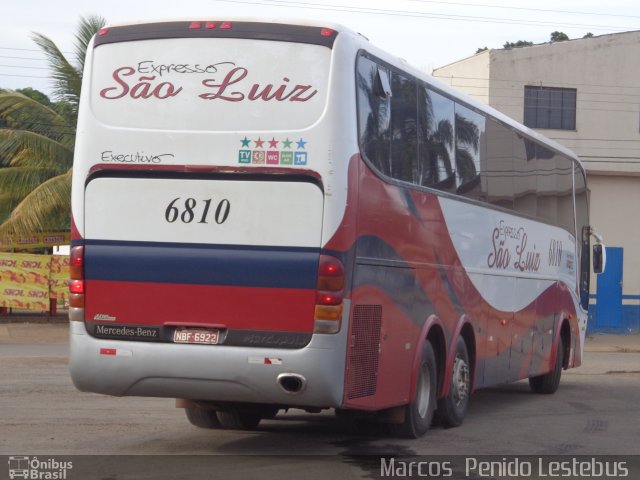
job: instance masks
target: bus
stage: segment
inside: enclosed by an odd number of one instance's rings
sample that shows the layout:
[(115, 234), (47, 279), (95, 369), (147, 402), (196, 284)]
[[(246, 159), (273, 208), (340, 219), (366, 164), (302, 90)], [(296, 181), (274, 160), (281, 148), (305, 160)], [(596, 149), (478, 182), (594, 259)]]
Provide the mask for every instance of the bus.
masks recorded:
[[(462, 424), (472, 391), (527, 378), (534, 393), (555, 393), (563, 369), (580, 366), (584, 347), (592, 256), (585, 171), (574, 153), (372, 45), (365, 37), (335, 24), (233, 20), (178, 21), (115, 25), (101, 29), (89, 46), (84, 70), (73, 171), (70, 303), (70, 374), (78, 390), (113, 395), (175, 398), (193, 425), (206, 428), (253, 429), (283, 409), (299, 408), (313, 413), (328, 409), (357, 421), (386, 423), (394, 435), (417, 439), (434, 423), (450, 428)], [(595, 272), (602, 268), (602, 248), (598, 242), (593, 250)]]

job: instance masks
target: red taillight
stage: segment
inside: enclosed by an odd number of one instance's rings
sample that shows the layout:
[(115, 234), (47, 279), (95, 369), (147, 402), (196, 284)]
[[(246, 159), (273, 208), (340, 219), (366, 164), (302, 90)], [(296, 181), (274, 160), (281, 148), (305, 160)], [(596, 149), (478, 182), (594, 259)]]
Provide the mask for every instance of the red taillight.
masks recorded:
[(232, 29), (232, 22), (222, 22), (219, 28), (224, 30), (231, 29)]
[(70, 252), (70, 277), (69, 286), (70, 296), (69, 303), (70, 307), (79, 308), (84, 308), (84, 295), (85, 291), (84, 284), (84, 246), (78, 246), (72, 248)]
[(320, 34), (324, 37), (331, 37), (335, 32), (334, 30), (327, 28), (322, 28)]
[(320, 255), (318, 273), (315, 313), (314, 333), (336, 333), (340, 330), (344, 299), (345, 273), (344, 266), (338, 258), (328, 255)]
[(106, 35), (109, 31), (109, 29), (107, 28), (101, 28), (98, 32), (98, 36), (102, 36)]
[(318, 290), (327, 290), (336, 291), (344, 289), (344, 267), (341, 261), (334, 257), (326, 255), (321, 255), (319, 263), (318, 280)]
[(205, 27), (207, 29), (215, 29), (216, 27), (216, 22), (206, 22)]
[(84, 281), (82, 280), (70, 280), (69, 285), (69, 289), (71, 294), (84, 294)]
[(73, 279), (82, 280), (84, 277), (84, 273), (83, 269), (84, 263), (84, 246), (79, 246), (77, 247), (73, 247), (70, 252), (70, 278)]
[(342, 292), (337, 293), (335, 292), (318, 291), (316, 297), (316, 305), (339, 305), (343, 302), (343, 297)]
[(199, 29), (202, 27), (202, 23), (200, 22), (191, 22), (189, 26), (189, 29)]

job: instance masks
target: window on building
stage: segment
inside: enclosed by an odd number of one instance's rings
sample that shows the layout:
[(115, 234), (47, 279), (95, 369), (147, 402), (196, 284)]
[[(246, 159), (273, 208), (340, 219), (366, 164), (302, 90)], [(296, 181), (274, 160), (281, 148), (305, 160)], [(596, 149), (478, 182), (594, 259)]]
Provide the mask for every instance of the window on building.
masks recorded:
[(576, 130), (576, 100), (577, 90), (569, 88), (562, 88), (535, 86), (525, 86), (524, 97), (524, 124), (531, 128), (570, 130)]

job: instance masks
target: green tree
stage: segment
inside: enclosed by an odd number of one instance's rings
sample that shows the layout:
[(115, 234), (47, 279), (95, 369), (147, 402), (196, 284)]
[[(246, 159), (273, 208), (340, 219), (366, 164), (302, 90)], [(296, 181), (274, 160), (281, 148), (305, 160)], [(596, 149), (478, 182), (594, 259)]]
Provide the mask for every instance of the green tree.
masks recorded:
[(563, 32), (555, 31), (551, 33), (550, 38), (550, 42), (558, 42), (565, 41), (569, 40), (569, 37)]
[(586, 33), (583, 37), (584, 38), (593, 38), (594, 36), (595, 35), (591, 32)]
[(519, 40), (515, 42), (511, 42), (507, 41), (503, 46), (504, 49), (519, 48), (523, 47), (532, 46), (534, 42), (528, 41)]
[(48, 98), (36, 94), (34, 90), (11, 91), (5, 90), (0, 92), (0, 118), (3, 122), (0, 134), (0, 170), (0, 233), (31, 233), (50, 229), (67, 228), (69, 223), (71, 178), (71, 172), (79, 98), (86, 50), (89, 42), (95, 33), (104, 26), (105, 20), (98, 16), (80, 17), (79, 27), (75, 37), (75, 64), (71, 63), (53, 41), (42, 34), (34, 33), (32, 38), (45, 54), (51, 70), (54, 104), (48, 103)]
[(475, 54), (477, 54), (488, 50), (488, 47), (484, 46), (486, 47), (480, 47), (476, 50)]

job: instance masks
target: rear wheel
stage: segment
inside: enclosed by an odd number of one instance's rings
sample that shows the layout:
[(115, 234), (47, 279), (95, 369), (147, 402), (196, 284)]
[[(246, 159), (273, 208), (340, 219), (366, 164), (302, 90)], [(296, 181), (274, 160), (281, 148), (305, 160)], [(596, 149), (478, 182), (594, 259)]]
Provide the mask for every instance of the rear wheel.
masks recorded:
[(451, 381), (448, 394), (438, 401), (438, 407), (436, 413), (436, 418), (441, 425), (446, 428), (455, 427), (461, 425), (464, 419), (467, 410), (471, 388), (471, 371), (467, 347), (463, 338), (459, 336), (456, 346), (455, 356), (452, 368), (451, 377)]
[(217, 417), (222, 427), (226, 429), (245, 430), (254, 430), (258, 425), (262, 418), (257, 414), (253, 412), (235, 409), (231, 409), (217, 412)]
[(227, 429), (250, 430), (255, 429), (262, 419), (271, 419), (275, 417), (279, 411), (278, 407), (273, 405), (245, 404), (232, 405), (218, 411), (217, 417), (221, 425)]
[(405, 438), (417, 438), (423, 435), (429, 428), (433, 419), (434, 412), (437, 399), (437, 388), (438, 384), (437, 373), (437, 368), (434, 350), (430, 342), (426, 341), (423, 351), (416, 382), (416, 392), (414, 401), (404, 407), (404, 421), (400, 424), (391, 424), (391, 431), (397, 436)]
[(529, 384), (532, 391), (536, 393), (547, 394), (552, 394), (557, 391), (560, 381), (564, 359), (564, 347), (562, 339), (559, 340), (556, 355), (556, 361), (553, 370), (546, 374), (529, 378)]
[(191, 424), (197, 427), (211, 429), (220, 428), (221, 426), (216, 414), (216, 410), (203, 408), (198, 406), (184, 408), (186, 415)]

